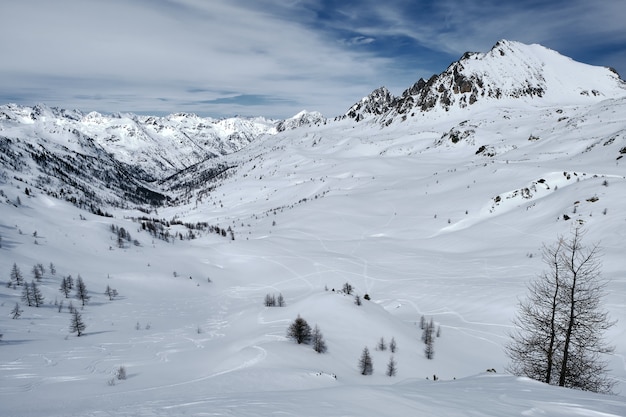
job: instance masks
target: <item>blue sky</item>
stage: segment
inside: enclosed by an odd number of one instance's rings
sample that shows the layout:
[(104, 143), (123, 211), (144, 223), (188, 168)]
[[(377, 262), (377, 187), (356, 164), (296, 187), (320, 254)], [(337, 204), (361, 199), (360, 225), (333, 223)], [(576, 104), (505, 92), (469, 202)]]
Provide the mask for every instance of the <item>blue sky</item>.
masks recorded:
[(0, 104), (12, 102), (29, 106), (41, 102), (53, 106), (108, 112), (127, 111), (144, 114), (191, 112), (204, 116), (258, 115), (278, 118), (289, 117), (303, 109), (320, 111), (329, 118), (343, 113), (356, 101), (383, 84), (396, 95), (419, 79), (441, 72), (466, 51), (486, 52), (500, 39), (542, 44), (580, 62), (613, 67), (626, 79), (626, 0), (385, 0), (321, 0), (61, 0), (21, 0), (0, 4), (0, 36), (3, 42), (0, 64)]

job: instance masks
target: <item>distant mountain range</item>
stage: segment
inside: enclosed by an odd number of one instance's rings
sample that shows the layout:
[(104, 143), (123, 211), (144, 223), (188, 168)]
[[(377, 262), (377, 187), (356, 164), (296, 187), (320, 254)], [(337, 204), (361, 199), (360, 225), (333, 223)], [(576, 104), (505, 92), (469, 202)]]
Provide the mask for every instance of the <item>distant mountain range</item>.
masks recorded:
[[(176, 198), (169, 187), (188, 190), (230, 168), (218, 158), (239, 151), (261, 137), (303, 127), (352, 120), (356, 122), (366, 121), (384, 126), (429, 114), (438, 115), (478, 108), (496, 100), (502, 105), (560, 106), (566, 104), (589, 104), (626, 95), (626, 83), (611, 69), (578, 63), (540, 45), (530, 45), (504, 40), (499, 42), (487, 53), (466, 53), (443, 72), (426, 80), (420, 79), (396, 98), (384, 86), (377, 89), (353, 105), (344, 115), (328, 120), (318, 112), (303, 111), (286, 120), (234, 117), (220, 120), (183, 113), (160, 117), (116, 113), (108, 115), (55, 108), (40, 104), (30, 107), (11, 104), (0, 106), (0, 177), (31, 178), (25, 182), (54, 196), (71, 201), (80, 206), (143, 204), (159, 205)], [(193, 172), (194, 179), (176, 183)], [(452, 128), (448, 135), (464, 134)]]

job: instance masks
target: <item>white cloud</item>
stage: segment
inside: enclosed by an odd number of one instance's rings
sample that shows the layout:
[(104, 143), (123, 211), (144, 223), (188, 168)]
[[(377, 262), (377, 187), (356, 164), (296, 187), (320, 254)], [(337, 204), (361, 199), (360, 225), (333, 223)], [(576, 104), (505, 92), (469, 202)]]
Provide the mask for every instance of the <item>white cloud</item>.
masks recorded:
[(0, 35), (12, 41), (3, 48), (3, 64), (0, 70), (0, 89), (18, 96), (24, 88), (40, 88), (49, 104), (112, 111), (127, 109), (232, 114), (234, 110), (247, 110), (222, 103), (219, 107), (205, 104), (194, 108), (193, 103), (246, 94), (273, 97), (277, 99), (263, 108), (253, 108), (241, 113), (257, 114), (268, 111), (273, 115), (288, 116), (300, 110), (299, 106), (307, 106), (335, 115), (344, 111), (362, 95), (389, 63), (383, 59), (349, 50), (338, 43), (331, 42), (310, 29), (263, 11), (242, 7), (231, 1), (174, 0), (165, 2), (70, 0), (59, 3), (42, 0), (25, 0), (4, 5), (0, 25)]

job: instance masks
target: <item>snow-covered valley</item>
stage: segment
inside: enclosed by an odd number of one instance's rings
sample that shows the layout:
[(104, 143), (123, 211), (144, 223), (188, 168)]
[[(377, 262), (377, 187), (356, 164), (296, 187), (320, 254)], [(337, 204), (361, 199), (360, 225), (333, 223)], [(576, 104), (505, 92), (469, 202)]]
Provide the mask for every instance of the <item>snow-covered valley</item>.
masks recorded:
[[(231, 415), (358, 416), (436, 415), (455, 416), (626, 416), (626, 283), (624, 260), (626, 174), (621, 157), (626, 151), (626, 99), (607, 95), (555, 103), (535, 98), (507, 98), (424, 112), (406, 118), (404, 113), (366, 114), (359, 123), (348, 117), (315, 121), (279, 132), (269, 131), (234, 152), (195, 161), (176, 175), (150, 184), (173, 204), (101, 208), (113, 217), (96, 215), (48, 192), (58, 184), (43, 181), (39, 165), (25, 157), (18, 169), (3, 163), (0, 178), (0, 272), (4, 283), (15, 263), (30, 283), (32, 266), (42, 263), (46, 270), (38, 285), (46, 301), (41, 307), (26, 307), (21, 299), (21, 288), (0, 287), (0, 414), (8, 416), (127, 416)], [(526, 294), (526, 284), (546, 268), (541, 258), (541, 247), (569, 234), (576, 223), (584, 225), (586, 244), (601, 243), (603, 276), (610, 281), (603, 306), (617, 322), (605, 335), (616, 351), (609, 358), (610, 377), (616, 380), (616, 397), (560, 388), (506, 374), (505, 347), (519, 300)], [(286, 338), (288, 325), (299, 315), (322, 331), (329, 350), (322, 354)], [(62, 278), (70, 275), (83, 277), (91, 298), (83, 308), (72, 292), (68, 299), (59, 291)], [(425, 358), (420, 318), (432, 319), (440, 330), (432, 360)], [(397, 374), (391, 378), (385, 374), (392, 352), (376, 348), (381, 338), (397, 341)], [(21, 128), (11, 123), (12, 138), (4, 147), (16, 154), (42, 139), (28, 133), (20, 137), (22, 148), (13, 148)], [(78, 308), (87, 328), (80, 337), (70, 332), (69, 302)], [(374, 373), (361, 376), (358, 361), (364, 346), (372, 353)], [(265, 307), (266, 294), (284, 295), (286, 307)], [(150, 218), (168, 230), (168, 241), (150, 233)], [(198, 175), (219, 166), (230, 168), (199, 183)], [(108, 285), (120, 293), (112, 301), (104, 292)], [(10, 312), (17, 302), (24, 312), (14, 320)], [(341, 291), (346, 282), (355, 287), (352, 296)], [(124, 228), (130, 236), (118, 241), (118, 228)], [(126, 379), (115, 378), (120, 366), (126, 370)], [(371, 298), (356, 306), (355, 295)], [(203, 222), (216, 229), (188, 227)]]

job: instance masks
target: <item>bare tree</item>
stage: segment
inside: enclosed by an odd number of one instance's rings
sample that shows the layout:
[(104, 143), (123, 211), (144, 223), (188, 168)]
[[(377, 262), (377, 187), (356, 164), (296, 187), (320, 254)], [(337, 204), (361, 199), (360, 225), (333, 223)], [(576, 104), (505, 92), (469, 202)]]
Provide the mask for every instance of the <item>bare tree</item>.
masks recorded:
[(514, 322), (516, 326), (506, 350), (511, 361), (508, 370), (515, 374), (525, 376), (555, 385), (596, 392), (610, 392), (616, 382), (606, 376), (607, 363), (602, 356), (614, 349), (603, 340), (603, 332), (615, 324), (601, 307), (607, 283), (601, 276), (600, 250), (597, 244), (587, 248), (582, 243), (584, 232), (577, 226), (568, 241), (560, 237), (553, 247), (544, 247), (543, 258), (549, 269), (530, 284), (528, 298), (520, 302), (518, 313)]

